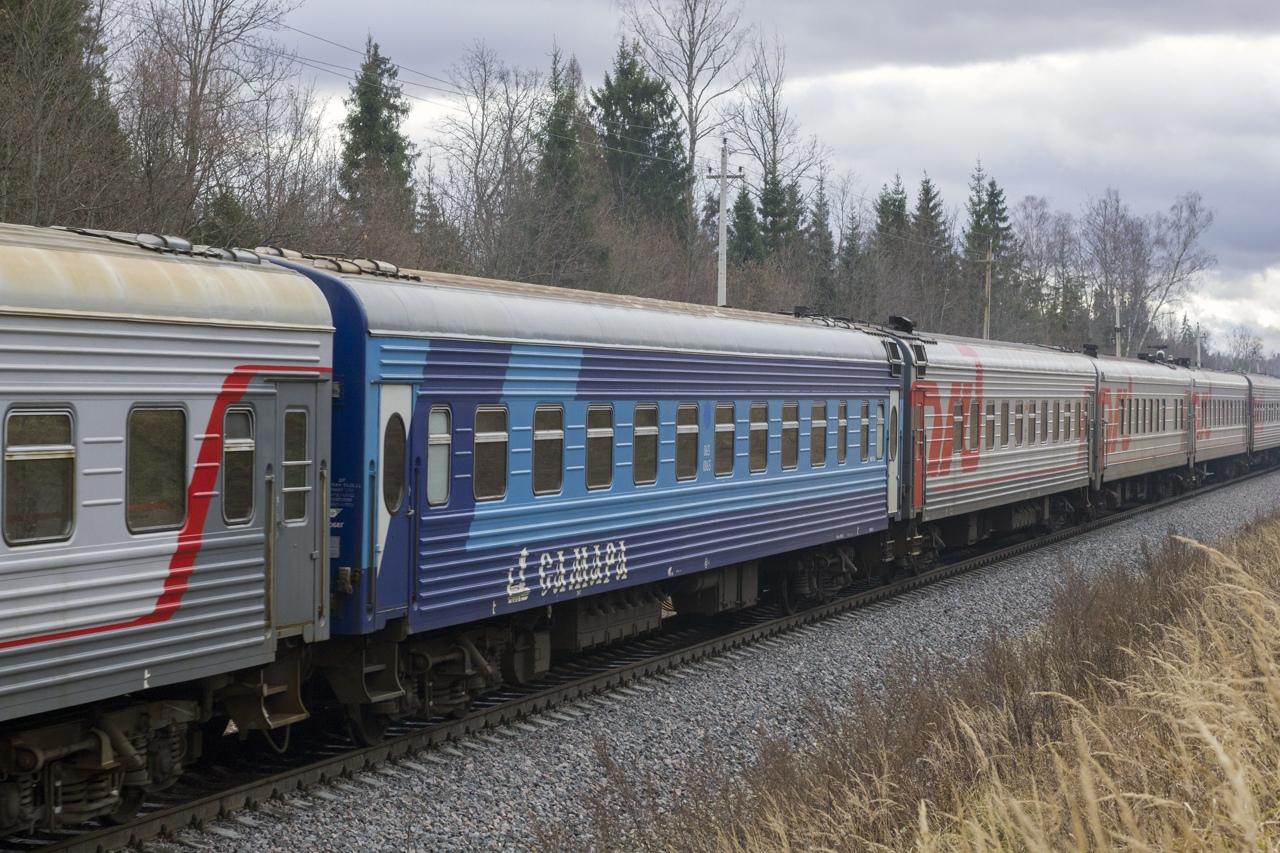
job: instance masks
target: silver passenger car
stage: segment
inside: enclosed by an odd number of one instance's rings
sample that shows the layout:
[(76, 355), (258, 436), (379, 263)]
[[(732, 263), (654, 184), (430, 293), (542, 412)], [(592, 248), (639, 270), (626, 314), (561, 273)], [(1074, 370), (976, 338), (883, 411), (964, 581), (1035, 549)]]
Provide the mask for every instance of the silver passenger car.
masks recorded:
[[(111, 769), (113, 752), (126, 754), (138, 744), (145, 760), (149, 734), (170, 727), (181, 703), (111, 721), (112, 698), (211, 677), (210, 690), (235, 682), (224, 674), (274, 664), (281, 644), (323, 639), (328, 633), (324, 564), (332, 331), (327, 304), (306, 279), (261, 262), (253, 253), (208, 252), (165, 238), (67, 232), (0, 225), (0, 434), (4, 455), (0, 502), (0, 753), (0, 800), (11, 805), (0, 824), (27, 826), (119, 811), (119, 787), (131, 782)], [(54, 730), (34, 715), (95, 703), (93, 714)], [(63, 752), (70, 753), (58, 787), (44, 784)], [(265, 678), (241, 691), (261, 707)], [(144, 769), (132, 768), (138, 789), (158, 781)], [(90, 761), (76, 751), (97, 742)], [(58, 802), (41, 797), (57, 788)]]

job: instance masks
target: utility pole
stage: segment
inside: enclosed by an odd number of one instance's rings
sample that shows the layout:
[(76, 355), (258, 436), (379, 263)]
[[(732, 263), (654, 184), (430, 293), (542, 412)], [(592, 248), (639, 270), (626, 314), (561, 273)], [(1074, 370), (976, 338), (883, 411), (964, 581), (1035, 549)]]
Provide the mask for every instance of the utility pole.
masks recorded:
[(989, 236), (988, 249), (986, 259), (985, 294), (985, 304), (983, 334), (983, 340), (990, 340), (991, 289), (991, 277), (993, 253), (993, 237)]
[(1198, 369), (1202, 367), (1201, 352), (1201, 327), (1199, 322), (1197, 322), (1196, 329), (1196, 352), (1195, 365)]
[(1115, 326), (1114, 324), (1116, 356), (1119, 357), (1123, 356), (1122, 350), (1120, 314), (1120, 296), (1119, 287), (1117, 286), (1115, 297), (1114, 309), (1115, 313)]
[(727, 307), (727, 181), (743, 178), (741, 166), (737, 175), (728, 175), (728, 158), (727, 137), (722, 137), (722, 145), (720, 171), (719, 175), (712, 175), (708, 166), (708, 178), (719, 180), (719, 225), (717, 307)]

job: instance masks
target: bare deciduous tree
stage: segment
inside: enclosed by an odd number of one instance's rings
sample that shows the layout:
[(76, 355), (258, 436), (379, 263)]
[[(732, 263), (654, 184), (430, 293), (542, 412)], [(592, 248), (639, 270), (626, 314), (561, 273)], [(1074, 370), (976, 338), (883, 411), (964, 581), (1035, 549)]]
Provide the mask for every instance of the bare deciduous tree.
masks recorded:
[(462, 94), (463, 117), (446, 117), (438, 144), (445, 171), (444, 182), (433, 188), (450, 217), (455, 220), (469, 268), (479, 275), (518, 277), (520, 272), (519, 245), (504, 240), (513, 235), (509, 218), (516, 197), (529, 189), (538, 145), (533, 130), (546, 93), (540, 73), (506, 65), (482, 42), (477, 42), (449, 72), (450, 83)]
[(1011, 212), (1011, 226), (1018, 245), (1019, 274), (1033, 291), (1039, 293), (1042, 325), (1038, 338), (1040, 342), (1076, 347), (1090, 335), (1083, 299), (1084, 282), (1080, 270), (1079, 247), (1074, 218), (1068, 212), (1052, 211), (1046, 198), (1038, 196), (1026, 196)]
[(1096, 321), (1103, 327), (1113, 327), (1118, 306), (1120, 338), (1124, 355), (1133, 355), (1142, 350), (1160, 319), (1181, 303), (1191, 291), (1197, 276), (1217, 262), (1198, 242), (1213, 220), (1212, 212), (1204, 207), (1199, 195), (1191, 191), (1175, 200), (1167, 213), (1144, 218), (1131, 213), (1114, 189), (1108, 189), (1102, 197), (1088, 200), (1079, 228), (1085, 275), (1090, 288)]
[(223, 197), (241, 198), (248, 190), (259, 152), (244, 144), (255, 137), (271, 96), (286, 91), (297, 70), (292, 55), (264, 34), (279, 27), (295, 3), (272, 0), (140, 0), (131, 10), (136, 36), (119, 76), (122, 81), (121, 115), (135, 148), (142, 197), (141, 209), (147, 211), (147, 226), (187, 234), (198, 228), (204, 207)]
[(826, 153), (815, 136), (803, 137), (799, 124), (785, 104), (783, 96), (785, 82), (786, 48), (775, 33), (771, 43), (762, 36), (751, 43), (747, 71), (737, 100), (728, 107), (726, 115), (732, 134), (738, 144), (754, 160), (761, 175), (775, 174), (780, 185), (785, 186), (806, 177), (823, 162)]
[(743, 42), (749, 31), (740, 27), (742, 5), (731, 6), (728, 0), (673, 0), (665, 5), (657, 0), (623, 0), (621, 6), (626, 27), (645, 49), (645, 61), (656, 75), (665, 80), (677, 97), (681, 117), (686, 127), (688, 162), (691, 166), (691, 182), (698, 172), (696, 156), (699, 143), (723, 124), (714, 113), (715, 102), (736, 89), (742, 78), (733, 70)]

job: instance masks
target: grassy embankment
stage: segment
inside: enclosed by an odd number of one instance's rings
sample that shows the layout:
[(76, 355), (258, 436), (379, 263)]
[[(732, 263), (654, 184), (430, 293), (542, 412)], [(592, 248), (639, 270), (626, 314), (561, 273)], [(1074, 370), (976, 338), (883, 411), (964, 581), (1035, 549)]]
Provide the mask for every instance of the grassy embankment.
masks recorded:
[(592, 846), (607, 849), (756, 851), (763, 850), (1201, 850), (1280, 849), (1280, 516), (1251, 523), (1218, 550), (1172, 537), (1135, 567), (1115, 567), (1088, 581), (1068, 568), (1048, 623), (1030, 637), (992, 640), (969, 664), (949, 672), (927, 671), (916, 661), (904, 661), (878, 698), (855, 693), (843, 709), (813, 709), (813, 746), (801, 753), (762, 736), (756, 765), (743, 775), (705, 766), (681, 785), (690, 797), (656, 822), (652, 810), (662, 785), (632, 777), (605, 755), (610, 793), (596, 804), (599, 835)]

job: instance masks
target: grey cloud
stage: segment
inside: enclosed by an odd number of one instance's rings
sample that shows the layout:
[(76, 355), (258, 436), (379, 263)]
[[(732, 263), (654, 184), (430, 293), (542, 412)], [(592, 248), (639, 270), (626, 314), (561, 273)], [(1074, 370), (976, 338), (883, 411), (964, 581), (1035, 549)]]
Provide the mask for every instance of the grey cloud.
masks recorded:
[(797, 0), (785, 3), (750, 0), (747, 17), (778, 27), (789, 48), (789, 64), (798, 73), (809, 73), (835, 62), (848, 67), (924, 64), (942, 66), (1005, 60), (1041, 53), (1126, 45), (1155, 34), (1259, 33), (1280, 30), (1280, 3), (1255, 0), (1227, 0), (1210, 4), (1200, 0), (1076, 0), (1072, 2), (1038, 2), (1034, 0), (989, 0), (975, 3), (950, 0), (863, 0), (833, 4), (824, 0)]

